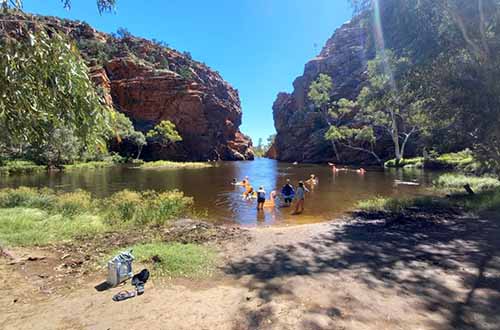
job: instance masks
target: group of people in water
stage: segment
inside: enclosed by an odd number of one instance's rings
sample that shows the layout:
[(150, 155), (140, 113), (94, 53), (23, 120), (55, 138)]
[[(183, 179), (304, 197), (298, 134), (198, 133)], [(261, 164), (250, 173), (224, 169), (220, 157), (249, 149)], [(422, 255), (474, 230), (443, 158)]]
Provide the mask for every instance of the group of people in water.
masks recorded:
[[(318, 178), (313, 174), (311, 174), (309, 179), (303, 181), (299, 181), (296, 189), (288, 178), (281, 190), (282, 203), (278, 207), (291, 207), (294, 200), (296, 201), (293, 215), (301, 214), (304, 210), (305, 194), (316, 187), (319, 183)], [(232, 182), (233, 185), (243, 187), (245, 190), (242, 196), (244, 200), (248, 200), (257, 199), (257, 210), (261, 211), (267, 208), (273, 208), (277, 206), (275, 201), (279, 194), (275, 190), (270, 193), (270, 199), (266, 199), (266, 192), (263, 186), (260, 186), (258, 190), (255, 190), (251, 184), (248, 175), (244, 179), (238, 182), (236, 178)], [(334, 163), (328, 163), (334, 173), (345, 171), (354, 171), (361, 175), (365, 175), (366, 171), (363, 167), (355, 170), (344, 168), (338, 168)]]
[[(307, 186), (312, 190), (319, 182), (318, 178), (313, 174), (311, 174), (310, 178), (304, 182), (305, 181), (299, 181), (296, 189), (292, 184), (289, 178), (287, 179), (285, 184), (281, 190), (281, 194), (283, 202), (279, 207), (290, 207), (295, 199), (296, 200), (295, 209), (293, 214), (301, 214), (304, 210), (305, 194), (310, 191)], [(234, 178), (232, 184), (237, 186), (241, 186), (245, 188), (245, 191), (242, 196), (246, 200), (257, 199), (257, 210), (261, 211), (267, 208), (273, 208), (277, 206), (275, 201), (278, 196), (277, 191), (272, 191), (270, 194), (270, 199), (266, 199), (266, 192), (263, 186), (260, 186), (256, 192), (253, 188), (248, 177), (244, 177), (246, 178), (239, 182)]]

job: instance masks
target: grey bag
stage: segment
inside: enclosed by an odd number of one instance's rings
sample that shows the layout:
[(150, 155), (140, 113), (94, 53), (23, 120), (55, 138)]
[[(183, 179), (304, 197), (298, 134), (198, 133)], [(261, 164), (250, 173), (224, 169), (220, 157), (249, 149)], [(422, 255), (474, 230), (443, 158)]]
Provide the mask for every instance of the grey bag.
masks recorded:
[(113, 287), (114, 287), (133, 276), (132, 265), (134, 258), (131, 251), (127, 252), (123, 252), (116, 256), (108, 262), (108, 272), (107, 283)]

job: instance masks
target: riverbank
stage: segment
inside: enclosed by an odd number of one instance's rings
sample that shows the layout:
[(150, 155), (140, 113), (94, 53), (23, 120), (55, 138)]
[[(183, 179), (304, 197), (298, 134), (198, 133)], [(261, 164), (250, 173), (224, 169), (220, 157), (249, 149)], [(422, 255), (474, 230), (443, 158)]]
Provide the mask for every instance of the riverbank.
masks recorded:
[[(12, 160), (4, 162), (0, 167), (0, 175), (6, 176), (9, 175), (27, 175), (37, 173), (41, 173), (49, 171), (63, 171), (86, 170), (101, 169), (125, 164), (128, 161), (119, 157), (111, 157), (109, 159), (98, 161), (79, 162), (72, 164), (61, 165), (57, 167), (50, 168), (46, 165), (40, 165), (31, 161), (23, 160)], [(131, 160), (129, 165), (145, 169), (153, 168), (186, 169), (204, 168), (211, 167), (212, 163), (202, 162), (184, 162), (162, 161), (156, 161), (146, 162), (139, 160)]]
[[(498, 190), (479, 190), (479, 180), (473, 186), (477, 191), (476, 196), (456, 195), (420, 199), (379, 203), (383, 208), (366, 209), (328, 223), (300, 226), (267, 227), (248, 229), (215, 225), (191, 220), (173, 221), (167, 226), (108, 232), (88, 240), (51, 244), (41, 247), (16, 247), (4, 249), (0, 261), (0, 278), (5, 289), (0, 301), (0, 321), (9, 329), (65, 329), (101, 327), (111, 328), (118, 323), (134, 328), (191, 329), (416, 329), (494, 329), (500, 321), (498, 300), (500, 296), (500, 204), (492, 203), (500, 194)], [(146, 295), (117, 304), (110, 299), (117, 291), (133, 288), (127, 284), (110, 290), (98, 291), (99, 286), (106, 277), (105, 262), (112, 252), (139, 246), (135, 271), (148, 266), (152, 271), (152, 279), (146, 286)], [(461, 181), (447, 181), (452, 187)], [(162, 258), (170, 263), (155, 264)], [(203, 261), (192, 255), (205, 255)], [(195, 276), (183, 276), (189, 271)]]
[(166, 281), (155, 276), (147, 285), (145, 295), (118, 304), (111, 300), (112, 295), (123, 289), (130, 289), (129, 285), (101, 292), (94, 288), (106, 277), (103, 269), (89, 272), (67, 283), (71, 288), (52, 289), (47, 283), (61, 274), (52, 271), (42, 272), (44, 268), (50, 270), (53, 262), (71, 259), (59, 253), (42, 250), (33, 258), (22, 265), (9, 263), (5, 257), (0, 260), (0, 271), (4, 293), (0, 299), (0, 319), (7, 329), (37, 329), (112, 328), (118, 323), (125, 324), (130, 328), (171, 329), (399, 329), (494, 329), (500, 320), (498, 311), (500, 264), (500, 220), (497, 213), (478, 217), (465, 214), (444, 213), (440, 215), (416, 212), (405, 221), (389, 226), (384, 219), (352, 217), (315, 225), (248, 229), (232, 239), (217, 243), (206, 243), (218, 251), (218, 268), (209, 278), (196, 280), (176, 279)]

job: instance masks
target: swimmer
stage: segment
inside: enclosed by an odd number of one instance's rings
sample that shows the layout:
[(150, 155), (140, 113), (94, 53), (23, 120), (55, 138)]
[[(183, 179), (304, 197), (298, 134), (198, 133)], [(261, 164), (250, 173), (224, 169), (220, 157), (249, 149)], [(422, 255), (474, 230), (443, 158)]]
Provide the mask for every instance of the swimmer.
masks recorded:
[(306, 183), (312, 187), (318, 184), (318, 180), (314, 174), (311, 174), (310, 177), (311, 178), (307, 180)]
[(356, 170), (356, 172), (362, 175), (364, 175), (366, 172), (367, 171), (363, 168), (359, 168), (361, 169)]
[(251, 199), (255, 197), (255, 192), (252, 186), (250, 185), (248, 185), (246, 189), (247, 189), (243, 194), (244, 199)]
[(257, 210), (263, 210), (264, 205), (266, 201), (266, 193), (263, 186), (261, 186), (257, 192)]
[(334, 163), (328, 163), (328, 164), (332, 169), (333, 172), (338, 172), (339, 170)]

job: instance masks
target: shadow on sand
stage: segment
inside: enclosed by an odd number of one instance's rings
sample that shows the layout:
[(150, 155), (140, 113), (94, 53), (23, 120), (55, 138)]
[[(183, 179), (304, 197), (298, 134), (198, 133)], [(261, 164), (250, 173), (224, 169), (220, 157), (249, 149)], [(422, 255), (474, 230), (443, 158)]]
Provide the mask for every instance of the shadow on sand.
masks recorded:
[[(356, 219), (342, 225), (333, 225), (330, 231), (303, 243), (275, 246), (262, 253), (228, 265), (224, 271), (237, 278), (250, 278), (248, 285), (250, 290), (257, 290), (257, 296), (266, 301), (271, 301), (274, 297), (294, 294), (290, 289), (279, 284), (281, 280), (293, 277), (311, 277), (322, 274), (335, 274), (345, 271), (355, 272), (357, 279), (362, 281), (371, 291), (380, 287), (391, 288), (399, 294), (415, 297), (422, 303), (424, 313), (437, 313), (446, 324), (435, 324), (425, 329), (498, 329), (500, 322), (500, 221), (481, 219), (450, 214), (424, 214), (416, 213), (401, 221), (388, 225), (382, 220), (368, 220)], [(251, 329), (258, 329), (262, 320), (273, 316), (271, 310), (263, 311), (267, 315), (254, 315), (246, 309), (247, 323)], [(449, 285), (445, 278), (447, 274), (458, 280), (459, 285)], [(330, 312), (339, 315), (341, 311), (331, 305)], [(319, 325), (311, 328), (324, 329)]]

